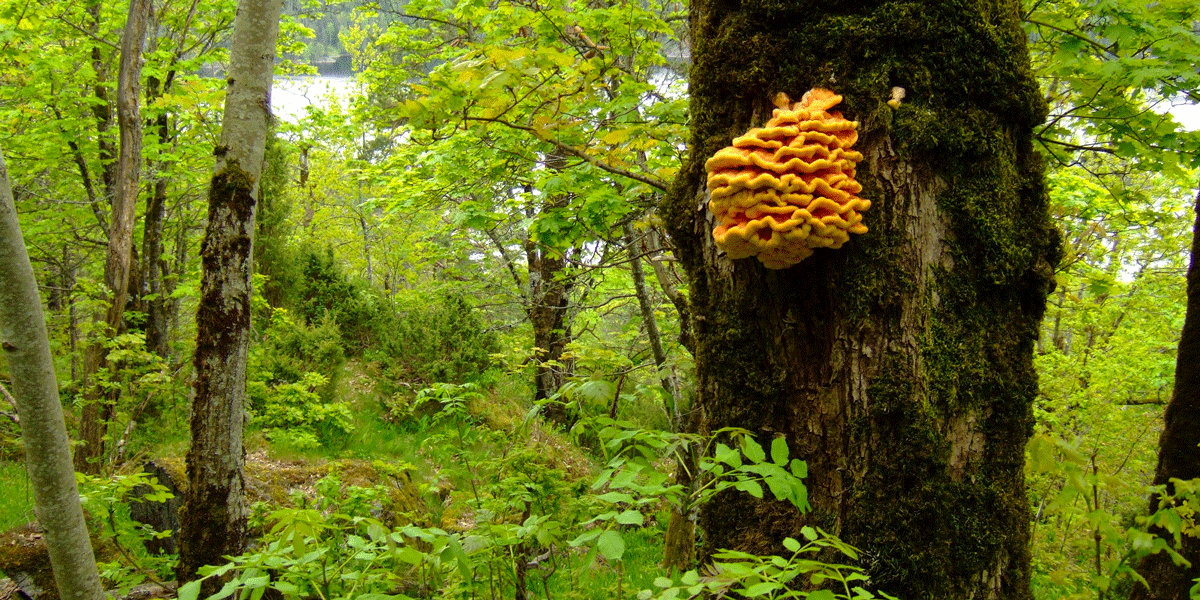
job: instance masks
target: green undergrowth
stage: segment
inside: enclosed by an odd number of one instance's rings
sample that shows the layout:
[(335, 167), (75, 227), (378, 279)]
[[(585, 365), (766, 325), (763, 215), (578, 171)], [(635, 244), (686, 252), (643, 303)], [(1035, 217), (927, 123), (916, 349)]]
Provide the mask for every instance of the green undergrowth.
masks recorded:
[(33, 505), (32, 492), (27, 473), (23, 464), (15, 461), (0, 461), (0, 489), (5, 490), (0, 495), (0, 531), (4, 531), (33, 520)]

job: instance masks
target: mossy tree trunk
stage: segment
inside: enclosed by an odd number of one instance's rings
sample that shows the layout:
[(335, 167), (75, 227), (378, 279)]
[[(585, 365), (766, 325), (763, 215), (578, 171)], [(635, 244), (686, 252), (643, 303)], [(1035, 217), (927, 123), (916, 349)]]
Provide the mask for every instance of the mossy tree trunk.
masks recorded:
[[(1058, 235), (1049, 219), (1042, 164), (1030, 145), (1033, 127), (1044, 118), (1043, 100), (1031, 75), (1016, 0), (897, 1), (693, 0), (690, 14), (694, 64), (691, 75), (692, 153), (661, 209), (690, 279), (699, 403), (705, 432), (732, 425), (756, 431), (764, 444), (785, 435), (793, 455), (808, 461), (811, 514), (801, 516), (788, 506), (730, 493), (706, 507), (701, 516), (708, 552), (720, 547), (777, 555), (782, 537), (797, 537), (803, 524), (820, 526), (861, 547), (873, 587), (903, 598), (1029, 598), (1028, 510), (1022, 469), (1037, 385), (1031, 357), (1058, 255)], [(873, 206), (864, 214), (869, 231), (836, 250), (822, 249), (790, 270), (766, 270), (755, 259), (730, 260), (714, 246), (703, 164), (709, 156), (770, 116), (772, 96), (781, 91), (797, 98), (814, 86), (829, 88), (845, 97), (838, 109), (860, 124), (858, 179)], [(895, 109), (887, 105), (893, 87), (905, 87), (907, 99)]]
[[(1191, 261), (1187, 276), (1187, 311), (1178, 349), (1173, 396), (1166, 409), (1154, 484), (1167, 486), (1168, 493), (1175, 493), (1170, 479), (1190, 480), (1200, 477), (1200, 191), (1196, 199), (1196, 215), (1191, 252)], [(1146, 579), (1150, 589), (1137, 584), (1132, 594), (1133, 599), (1187, 600), (1195, 580), (1200, 577), (1200, 538), (1184, 537), (1180, 553), (1191, 562), (1190, 568), (1177, 567), (1164, 552), (1149, 556), (1137, 568)], [(1151, 513), (1159, 508), (1159, 498), (1151, 497)]]
[[(194, 358), (195, 378), (190, 427), (191, 443), (187, 456), (188, 493), (182, 513), (177, 574), (180, 584), (195, 579), (200, 566), (224, 564), (224, 556), (240, 554), (244, 550), (246, 525), (243, 434), (252, 287), (253, 240), (256, 201), (270, 119), (269, 100), (282, 0), (240, 0), (235, 21), (221, 142), (209, 193), (208, 223), (201, 249), (203, 268), (200, 305), (197, 314), (197, 345)], [(215, 594), (219, 588), (219, 582), (207, 579), (201, 595)]]

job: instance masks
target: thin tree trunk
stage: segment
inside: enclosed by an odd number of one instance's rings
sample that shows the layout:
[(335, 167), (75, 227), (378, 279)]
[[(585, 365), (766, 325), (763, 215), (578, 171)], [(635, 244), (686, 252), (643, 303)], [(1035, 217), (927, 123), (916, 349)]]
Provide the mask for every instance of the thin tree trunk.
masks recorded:
[(694, 353), (690, 310), (686, 298), (678, 289), (672, 275), (663, 263), (664, 249), (659, 231), (653, 227), (648, 230), (645, 240), (645, 248), (649, 255), (652, 268), (660, 288), (675, 307), (679, 319), (680, 331), (678, 342), (690, 353)]
[[(169, 355), (167, 301), (162, 281), (166, 271), (163, 256), (163, 235), (168, 185), (168, 179), (162, 172), (167, 166), (159, 161), (152, 161), (155, 177), (151, 195), (148, 199), (144, 219), (142, 251), (144, 273), (143, 282), (146, 299), (146, 321), (145, 325), (147, 349), (164, 358)], [(153, 122), (153, 130), (158, 138), (158, 143), (165, 147), (170, 143), (169, 114), (164, 111), (157, 115)], [(156, 78), (149, 78), (148, 83), (147, 98), (148, 102), (160, 97), (169, 83), (163, 84)], [(169, 75), (167, 81), (172, 79)]]
[[(1191, 260), (1187, 276), (1187, 310), (1178, 349), (1173, 396), (1164, 413), (1164, 429), (1159, 440), (1159, 459), (1153, 484), (1166, 486), (1167, 493), (1173, 493), (1172, 479), (1189, 480), (1200, 477), (1200, 190), (1196, 202), (1196, 216), (1191, 251)], [(1136, 584), (1131, 596), (1134, 600), (1187, 600), (1195, 579), (1200, 578), (1200, 538), (1185, 536), (1179, 552), (1192, 564), (1189, 568), (1176, 567), (1165, 553), (1150, 555), (1137, 568), (1149, 585), (1149, 589)], [(1150, 512), (1157, 511), (1160, 501), (1156, 494), (1150, 500)]]
[[(189, 488), (181, 519), (177, 576), (181, 584), (195, 579), (200, 566), (225, 563), (224, 556), (241, 554), (245, 545), (244, 455), (243, 434), (247, 359), (250, 329), (256, 198), (270, 122), (269, 101), (282, 0), (240, 0), (235, 23), (221, 142), (209, 193), (208, 225), (201, 249), (203, 269), (200, 304), (197, 315), (197, 346), (194, 359), (195, 377), (191, 417), (191, 445), (186, 457)], [(207, 579), (201, 595), (216, 593), (220, 583)]]
[[(690, 81), (692, 153), (661, 210), (687, 272), (694, 327), (698, 404), (704, 410), (703, 432), (734, 425), (754, 431), (763, 446), (782, 435), (794, 456), (807, 461), (810, 514), (731, 491), (706, 506), (700, 515), (708, 552), (720, 548), (778, 555), (783, 537), (798, 538), (803, 525), (817, 525), (862, 548), (872, 587), (902, 598), (1030, 599), (1029, 518), (1022, 463), (1038, 384), (1031, 357), (1058, 253), (1058, 237), (1049, 216), (1041, 162), (1032, 149), (1032, 129), (1045, 115), (1044, 101), (1030, 72), (1017, 1), (989, 0), (820, 4), (796, 1), (762, 4), (693, 0), (690, 14), (693, 64)], [(837, 109), (859, 123), (861, 197), (873, 202), (863, 221), (871, 229), (837, 250), (823, 248), (790, 269), (769, 271), (753, 259), (732, 260), (714, 244), (704, 162), (733, 139), (769, 119), (773, 95), (782, 91), (795, 98), (818, 86), (845, 96)], [(890, 85), (908, 88), (907, 101), (895, 108), (887, 105)]]
[(679, 431), (681, 426), (680, 415), (680, 393), (678, 382), (666, 364), (667, 360), (647, 286), (639, 254), (636, 235), (632, 223), (626, 222), (623, 227), (627, 253), (630, 257), (631, 274), (637, 299), (654, 360), (658, 377), (662, 386), (669, 394), (671, 403), (667, 408), (673, 431)]
[(37, 518), (45, 530), (45, 540), (60, 597), (66, 600), (99, 600), (105, 597), (94, 558), (79, 499), (69, 445), (37, 283), (20, 231), (4, 159), (0, 154), (0, 341), (13, 378), (13, 391), (19, 413), (27, 468), (32, 486)]
[[(139, 185), (142, 142), (142, 126), (139, 101), (141, 69), (141, 53), (150, 7), (150, 0), (137, 0), (131, 2), (123, 35), (117, 93), (117, 108), (120, 145), (109, 229), (108, 249), (105, 267), (105, 279), (109, 294), (107, 311), (103, 318), (105, 335), (119, 333), (128, 296), (134, 220)], [(100, 460), (104, 453), (104, 439), (115, 405), (116, 395), (95, 386), (94, 374), (106, 365), (103, 335), (91, 342), (85, 351), (85, 402), (82, 413), (80, 437), (83, 442), (75, 456), (75, 469), (96, 475), (100, 470)]]

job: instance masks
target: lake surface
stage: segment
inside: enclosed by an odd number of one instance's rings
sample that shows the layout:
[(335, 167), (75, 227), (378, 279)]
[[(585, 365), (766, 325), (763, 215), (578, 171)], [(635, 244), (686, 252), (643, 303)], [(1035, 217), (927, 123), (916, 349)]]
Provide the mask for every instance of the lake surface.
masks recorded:
[(271, 95), (272, 113), (281, 120), (295, 123), (306, 114), (305, 108), (312, 105), (327, 107), (336, 102), (345, 103), (353, 89), (356, 82), (354, 77), (322, 76), (310, 76), (308, 77), (278, 77), (274, 79)]

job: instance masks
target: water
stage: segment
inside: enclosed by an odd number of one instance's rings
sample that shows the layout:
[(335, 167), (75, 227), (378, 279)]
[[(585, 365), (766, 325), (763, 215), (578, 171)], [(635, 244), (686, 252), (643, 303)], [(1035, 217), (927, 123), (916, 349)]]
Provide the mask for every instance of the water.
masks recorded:
[(306, 107), (313, 105), (327, 108), (335, 103), (345, 103), (353, 91), (356, 81), (353, 77), (317, 75), (319, 76), (275, 78), (271, 94), (272, 113), (280, 120), (292, 123), (296, 123), (306, 115)]

